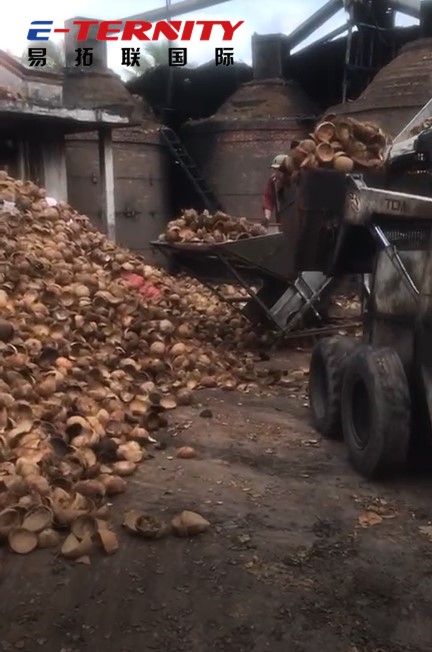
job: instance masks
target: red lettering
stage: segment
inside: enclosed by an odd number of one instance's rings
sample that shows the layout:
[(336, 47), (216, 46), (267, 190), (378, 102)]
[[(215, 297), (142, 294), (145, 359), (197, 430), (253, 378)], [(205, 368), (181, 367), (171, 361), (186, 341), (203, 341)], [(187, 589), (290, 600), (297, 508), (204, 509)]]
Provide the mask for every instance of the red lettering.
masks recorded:
[(240, 21), (236, 24), (234, 25), (229, 21), (221, 21), (220, 25), (221, 24), (224, 31), (223, 40), (227, 40), (231, 41), (233, 39), (234, 33), (243, 23), (244, 25), (244, 21)]
[(155, 25), (152, 40), (155, 41), (159, 40), (160, 36), (164, 36), (168, 40), (178, 40), (178, 28), (177, 30), (174, 28), (172, 23), (180, 23), (180, 21), (174, 21), (170, 24), (165, 21), (158, 21)]
[[(116, 41), (118, 40), (117, 36), (109, 36), (109, 34), (117, 34), (121, 32), (122, 21), (101, 21), (98, 31), (96, 36), (97, 40), (110, 41)], [(112, 27), (110, 26), (114, 26), (119, 24), (120, 28)]]
[(209, 41), (211, 37), (212, 30), (214, 26), (219, 25), (223, 28), (223, 35), (222, 40), (226, 41), (230, 41), (233, 39), (234, 33), (245, 21), (240, 21), (235, 25), (229, 21), (197, 21), (196, 24), (203, 26), (200, 41)]
[(209, 41), (210, 39), (211, 34), (213, 26), (214, 26), (221, 23), (218, 21), (211, 21), (207, 20), (205, 21), (196, 21), (197, 26), (198, 25), (202, 25), (203, 26), (201, 35), (200, 40), (203, 41)]
[[(222, 27), (223, 32), (222, 41), (232, 41), (236, 30), (246, 21), (240, 21), (234, 24), (230, 21), (213, 21), (209, 20), (197, 21), (185, 20), (187, 21), (174, 20), (170, 21), (159, 21), (154, 24), (146, 21), (124, 21), (124, 28), (120, 38), (123, 41), (130, 41), (135, 38), (140, 41), (158, 41), (162, 37), (170, 41), (180, 40), (185, 41), (191, 41), (195, 25), (201, 25), (202, 29), (200, 37), (200, 41), (209, 41), (212, 35), (213, 27), (218, 25)], [(121, 33), (122, 21), (74, 20), (73, 24), (78, 26), (77, 41), (87, 41), (90, 37), (91, 26), (98, 26), (96, 39), (103, 41), (115, 41), (119, 40), (117, 35)], [(146, 33), (154, 27), (153, 33), (151, 37)]]
[(150, 37), (144, 33), (149, 31), (152, 27), (152, 23), (145, 21), (125, 21), (125, 24), (121, 40), (126, 41), (130, 41), (134, 37), (141, 41), (149, 41)]
[(79, 26), (78, 33), (76, 39), (78, 41), (84, 41), (88, 40), (90, 28), (93, 25), (98, 25), (100, 21), (84, 20), (77, 20), (72, 23)]
[(187, 20), (184, 23), (182, 34), (180, 40), (183, 41), (190, 41), (192, 37), (193, 30), (195, 25), (195, 21)]

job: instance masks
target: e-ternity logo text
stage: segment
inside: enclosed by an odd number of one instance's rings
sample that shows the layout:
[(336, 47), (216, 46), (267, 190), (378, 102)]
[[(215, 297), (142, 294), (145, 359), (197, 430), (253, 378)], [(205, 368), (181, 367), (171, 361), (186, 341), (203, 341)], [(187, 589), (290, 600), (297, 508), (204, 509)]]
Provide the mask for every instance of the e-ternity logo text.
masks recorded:
[[(223, 41), (233, 41), (235, 31), (245, 22), (218, 21), (204, 20), (199, 21), (185, 20), (158, 21), (154, 23), (143, 21), (135, 21), (129, 20), (121, 21), (74, 20), (71, 24), (77, 27), (75, 41), (88, 41), (91, 32), (95, 32), (95, 40), (106, 41), (130, 41), (134, 39), (141, 41), (158, 41), (161, 37), (171, 41), (191, 41), (194, 37), (201, 41), (210, 41), (212, 36)], [(27, 41), (47, 41), (52, 33), (69, 33), (71, 28), (53, 28), (54, 21), (32, 21), (27, 37)]]
[[(103, 21), (79, 19), (70, 21), (70, 27), (54, 28), (54, 21), (32, 21), (26, 39), (34, 43), (48, 41), (53, 34), (68, 34), (72, 32), (73, 40), (77, 42), (100, 41), (119, 41), (124, 42), (136, 40), (143, 42), (164, 40), (171, 42), (188, 42), (195, 40), (207, 42), (212, 39), (225, 42), (232, 42), (236, 31), (243, 25), (244, 21), (233, 22), (224, 20), (219, 21), (207, 20), (196, 21), (192, 20), (162, 20), (154, 23), (143, 21)], [(122, 54), (121, 66), (140, 68), (140, 48), (125, 47), (120, 49)], [(168, 47), (168, 66), (187, 66), (187, 47)], [(47, 48), (29, 47), (28, 58), (29, 66), (48, 66)], [(234, 64), (233, 47), (217, 47), (215, 51), (215, 64), (227, 66)], [(80, 47), (75, 50), (76, 54), (75, 65), (87, 67), (93, 64), (93, 47)]]

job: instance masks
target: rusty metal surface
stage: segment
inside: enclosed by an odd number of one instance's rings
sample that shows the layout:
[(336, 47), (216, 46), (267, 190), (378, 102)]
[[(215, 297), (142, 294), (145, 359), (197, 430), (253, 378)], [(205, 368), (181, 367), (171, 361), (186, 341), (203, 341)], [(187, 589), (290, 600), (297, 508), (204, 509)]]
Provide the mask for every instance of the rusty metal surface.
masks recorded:
[[(149, 245), (164, 229), (172, 214), (171, 198), (169, 191), (169, 161), (167, 152), (160, 142), (158, 132), (150, 133), (137, 131), (121, 130), (120, 134), (115, 134), (114, 144), (115, 194), (117, 237), (121, 244), (141, 253), (156, 261), (160, 261)], [(98, 147), (95, 137), (91, 138), (85, 137), (67, 140), (67, 168), (69, 200), (74, 207), (90, 217), (95, 225), (102, 230), (98, 153)]]
[(418, 111), (432, 96), (432, 39), (421, 39), (403, 47), (398, 55), (386, 66), (382, 68), (357, 100), (333, 107), (329, 110), (339, 114), (350, 115), (360, 120), (365, 120), (376, 122), (392, 136), (396, 136), (399, 132), (414, 116)]
[(283, 233), (272, 234), (214, 244), (194, 243), (167, 243), (155, 241), (152, 244), (155, 248), (169, 252), (172, 257), (182, 261), (182, 266), (189, 265), (190, 271), (200, 278), (208, 274), (208, 263), (216, 265), (218, 260), (224, 264), (223, 260), (229, 261), (230, 265), (256, 277), (264, 278), (270, 276), (278, 278), (284, 282), (292, 273), (292, 262), (287, 255), (287, 240)]

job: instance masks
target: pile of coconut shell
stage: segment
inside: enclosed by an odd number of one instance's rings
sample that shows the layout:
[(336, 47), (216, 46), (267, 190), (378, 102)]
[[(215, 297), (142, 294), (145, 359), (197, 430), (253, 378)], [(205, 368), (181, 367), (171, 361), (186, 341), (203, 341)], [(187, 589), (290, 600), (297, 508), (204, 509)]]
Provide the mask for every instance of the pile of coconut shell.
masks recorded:
[[(46, 192), (29, 182), (16, 181), (0, 171), (0, 311), (0, 538), (18, 553), (28, 553), (36, 547), (57, 546), (63, 534), (68, 535), (61, 549), (67, 558), (85, 557), (92, 546), (99, 545), (108, 553), (116, 550), (116, 537), (107, 524), (107, 498), (126, 491), (126, 477), (133, 474), (140, 462), (149, 458), (148, 445), (154, 442), (151, 433), (166, 424), (165, 411), (191, 402), (193, 388), (202, 387), (246, 388), (255, 378), (253, 354), (236, 354), (204, 342), (205, 324), (210, 324), (209, 335), (215, 332), (211, 324), (218, 320), (217, 307), (206, 297), (200, 297), (185, 280), (177, 281), (112, 243), (89, 224), (89, 220), (64, 203), (51, 207), (45, 199)], [(233, 323), (234, 339), (243, 335), (242, 320)]]
[(296, 175), (300, 169), (322, 167), (337, 170), (344, 173), (349, 173), (356, 170), (379, 169), (384, 166), (384, 153), (389, 142), (388, 138), (379, 127), (371, 123), (358, 121), (350, 117), (347, 118), (333, 114), (328, 114), (316, 127), (307, 139), (302, 140), (286, 157), (284, 167), (286, 172), (291, 175)]
[(169, 222), (164, 233), (159, 236), (160, 241), (171, 243), (205, 243), (212, 244), (259, 236), (266, 234), (266, 230), (262, 225), (248, 221), (245, 217), (233, 218), (222, 212), (216, 212), (213, 216), (206, 210), (200, 213), (193, 209), (189, 209), (182, 212), (179, 218)]

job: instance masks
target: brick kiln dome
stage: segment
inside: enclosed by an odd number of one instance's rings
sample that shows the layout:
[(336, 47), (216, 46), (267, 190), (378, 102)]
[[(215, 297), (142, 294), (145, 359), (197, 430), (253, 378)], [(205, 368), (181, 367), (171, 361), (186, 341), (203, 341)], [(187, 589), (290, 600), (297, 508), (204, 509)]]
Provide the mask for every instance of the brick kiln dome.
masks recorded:
[(290, 118), (299, 116), (304, 117), (310, 117), (316, 115), (316, 108), (311, 101), (296, 82), (279, 79), (272, 79), (268, 80), (256, 80), (244, 84), (225, 102), (211, 119), (223, 120), (238, 119)]
[(68, 108), (95, 109), (103, 109), (123, 115), (129, 115), (136, 110), (137, 103), (125, 86), (121, 78), (110, 70), (103, 71), (88, 69), (90, 70), (66, 69), (63, 82), (63, 104)]
[(256, 216), (260, 214), (262, 191), (269, 172), (269, 165), (275, 155), (289, 150), (291, 140), (305, 138), (317, 116), (317, 109), (298, 84), (280, 79), (257, 80), (243, 84), (220, 108), (214, 116), (205, 120), (186, 123), (182, 130), (184, 142), (225, 209), (234, 216)]
[(414, 116), (432, 96), (432, 39), (420, 39), (404, 46), (396, 58), (383, 68), (379, 72), (357, 100), (332, 107), (329, 111), (354, 117), (360, 120), (377, 122), (390, 135), (395, 136)]

